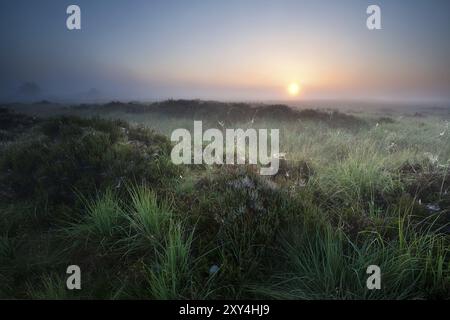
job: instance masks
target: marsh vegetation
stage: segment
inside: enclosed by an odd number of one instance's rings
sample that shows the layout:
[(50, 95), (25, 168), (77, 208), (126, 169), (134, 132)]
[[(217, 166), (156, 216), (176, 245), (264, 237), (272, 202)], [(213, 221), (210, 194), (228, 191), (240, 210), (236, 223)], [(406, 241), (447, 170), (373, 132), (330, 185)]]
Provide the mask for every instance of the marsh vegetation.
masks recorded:
[[(282, 105), (271, 106), (195, 101), (167, 101), (153, 104), (123, 103), (115, 102), (103, 105), (54, 106), (23, 106), (6, 105), (0, 112), (0, 298), (64, 299), (244, 299), (421, 299), (450, 298), (450, 192), (450, 114), (428, 115), (372, 114), (317, 110), (295, 110)], [(170, 159), (170, 133), (177, 128), (192, 128), (193, 120), (201, 120), (208, 128), (280, 128), (280, 149), (285, 155), (277, 176), (260, 177), (254, 165), (175, 166)], [(82, 291), (68, 291), (65, 286), (67, 265), (78, 264), (82, 271)], [(366, 267), (377, 264), (382, 269), (382, 290), (367, 290)]]

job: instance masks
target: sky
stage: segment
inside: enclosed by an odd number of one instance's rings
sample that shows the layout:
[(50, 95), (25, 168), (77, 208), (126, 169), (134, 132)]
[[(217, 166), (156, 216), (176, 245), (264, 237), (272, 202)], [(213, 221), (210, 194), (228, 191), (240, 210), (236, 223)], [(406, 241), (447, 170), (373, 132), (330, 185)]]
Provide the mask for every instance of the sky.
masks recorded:
[[(446, 0), (229, 0), (53, 0), (26, 1), (20, 0), (0, 0), (0, 98), (16, 97), (20, 85), (27, 82), (35, 82), (41, 87), (43, 96), (63, 98), (84, 98), (93, 87), (104, 99), (139, 100), (157, 100), (171, 98), (190, 98), (225, 100), (350, 99), (430, 100), (450, 101), (450, 1)], [(366, 9), (371, 3), (381, 7), (382, 30), (368, 30), (366, 26)], [(81, 30), (67, 30), (66, 25), (66, 8), (71, 4), (77, 4), (81, 9)], [(293, 82), (301, 88), (297, 96), (290, 95), (287, 89)]]

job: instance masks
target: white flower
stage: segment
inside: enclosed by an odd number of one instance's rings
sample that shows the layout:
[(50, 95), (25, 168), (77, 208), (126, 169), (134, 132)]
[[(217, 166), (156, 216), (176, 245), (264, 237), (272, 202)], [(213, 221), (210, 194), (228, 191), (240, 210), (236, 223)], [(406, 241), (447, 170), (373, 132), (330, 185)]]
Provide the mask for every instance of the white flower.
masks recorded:
[(286, 153), (275, 153), (274, 155), (273, 153), (273, 158), (280, 159), (281, 159), (285, 160), (286, 158)]
[(441, 209), (438, 204), (428, 204), (425, 206), (428, 211), (431, 212), (439, 212)]
[(396, 146), (395, 142), (391, 142), (389, 146), (387, 148), (388, 151), (394, 151), (396, 147)]
[(424, 153), (424, 154), (433, 165), (438, 163), (438, 155), (433, 155), (432, 153), (428, 152)]
[(216, 265), (212, 265), (209, 270), (209, 274), (212, 275), (213, 275), (218, 272), (220, 268), (218, 268), (220, 267)]

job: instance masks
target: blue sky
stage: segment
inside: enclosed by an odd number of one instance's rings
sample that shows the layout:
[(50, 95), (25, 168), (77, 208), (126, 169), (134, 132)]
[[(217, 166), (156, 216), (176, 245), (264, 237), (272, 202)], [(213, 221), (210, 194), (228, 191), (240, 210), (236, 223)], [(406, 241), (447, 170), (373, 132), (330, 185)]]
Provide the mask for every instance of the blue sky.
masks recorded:
[[(190, 98), (240, 100), (290, 99), (285, 89), (292, 82), (300, 83), (301, 93), (296, 99), (331, 98), (450, 99), (450, 0), (398, 0), (382, 1), (344, 0), (338, 1), (302, 0), (181, 0), (147, 1), (103, 0), (41, 1), (2, 0), (0, 7), (0, 30), (2, 45), (0, 52), (0, 97), (8, 96), (23, 82), (36, 81), (47, 95), (66, 97), (80, 95), (92, 88), (97, 88), (105, 98), (139, 99)], [(66, 9), (69, 4), (79, 4), (82, 15), (82, 31), (68, 31), (65, 25)], [(382, 11), (382, 30), (370, 31), (366, 28), (366, 9), (369, 4), (378, 4)]]

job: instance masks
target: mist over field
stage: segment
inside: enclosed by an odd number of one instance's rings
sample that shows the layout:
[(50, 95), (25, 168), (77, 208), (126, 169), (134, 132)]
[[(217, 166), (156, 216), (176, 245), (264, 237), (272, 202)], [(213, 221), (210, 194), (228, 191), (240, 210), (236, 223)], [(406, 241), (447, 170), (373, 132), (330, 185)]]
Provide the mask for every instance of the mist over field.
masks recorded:
[[(69, 102), (147, 101), (158, 101), (168, 99), (195, 99), (229, 101), (307, 100), (311, 99), (413, 101), (450, 101), (450, 46), (447, 40), (450, 27), (450, 4), (446, 0), (423, 1), (377, 1), (381, 11), (381, 30), (369, 30), (366, 25), (368, 1), (349, 0), (345, 2), (284, 0), (280, 1), (234, 0), (225, 2), (193, 0), (188, 3), (181, 1), (136, 1), (131, 5), (125, 1), (77, 1), (80, 11), (80, 30), (67, 30), (66, 25), (68, 3), (48, 0), (36, 2), (20, 0), (0, 3), (0, 31), (2, 42), (8, 49), (0, 52), (0, 102), (48, 100)], [(299, 85), (299, 92), (292, 95), (285, 89), (292, 83)]]

